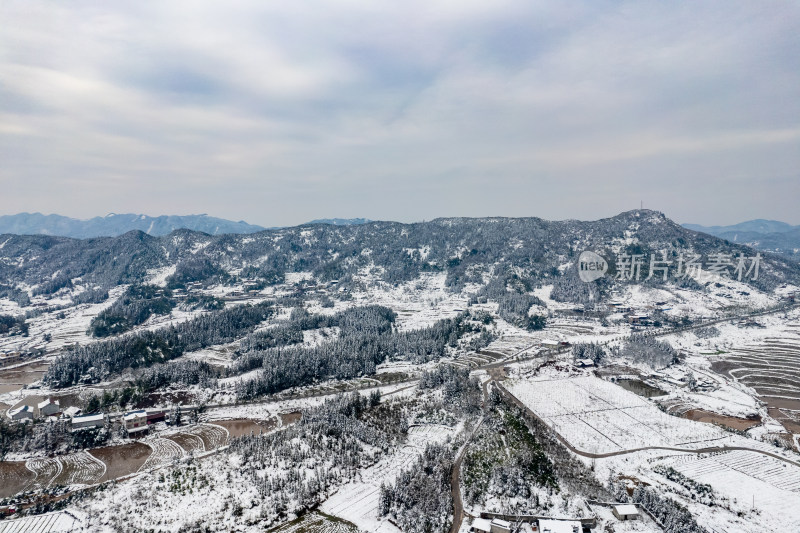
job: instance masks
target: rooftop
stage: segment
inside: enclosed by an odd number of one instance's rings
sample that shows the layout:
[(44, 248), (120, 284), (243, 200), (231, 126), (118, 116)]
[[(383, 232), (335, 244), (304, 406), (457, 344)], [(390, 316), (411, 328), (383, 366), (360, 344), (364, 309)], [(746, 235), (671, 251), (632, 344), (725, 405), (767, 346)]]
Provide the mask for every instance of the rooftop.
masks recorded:
[(614, 508), (618, 514), (623, 515), (638, 515), (639, 513), (638, 509), (635, 505), (627, 504), (622, 504), (618, 505), (614, 505)]
[(558, 520), (544, 519), (538, 521), (540, 533), (582, 533), (582, 527), (581, 522), (569, 520)]

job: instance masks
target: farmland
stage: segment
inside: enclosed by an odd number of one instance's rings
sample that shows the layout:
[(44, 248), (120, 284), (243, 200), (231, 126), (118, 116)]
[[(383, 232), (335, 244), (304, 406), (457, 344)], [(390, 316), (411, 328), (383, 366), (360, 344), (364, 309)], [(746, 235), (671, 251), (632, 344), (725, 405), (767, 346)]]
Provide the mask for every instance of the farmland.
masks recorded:
[(318, 511), (314, 511), (306, 514), (276, 529), (272, 530), (272, 533), (358, 533), (358, 527), (346, 521), (326, 514)]
[(697, 448), (717, 444), (728, 436), (723, 431), (712, 426), (670, 416), (664, 413), (646, 400), (611, 383), (592, 376), (572, 378), (529, 380), (510, 380), (505, 383), (506, 389), (575, 448), (587, 453), (604, 454), (655, 446), (676, 446)]
[(142, 471), (161, 467), (169, 464), (183, 457), (184, 453), (183, 449), (175, 441), (165, 438), (160, 438), (148, 439), (145, 443), (153, 449), (151, 454), (140, 469)]
[(714, 358), (712, 368), (716, 371), (754, 389), (770, 407), (770, 415), (783, 424), (788, 433), (800, 433), (800, 327), (796, 323), (788, 322), (777, 328), (770, 329), (770, 335), (757, 341), (747, 342), (733, 348), (729, 352)]
[(119, 478), (137, 472), (152, 453), (152, 449), (148, 446), (139, 442), (134, 442), (116, 446), (110, 446), (93, 449), (88, 452), (106, 465), (106, 469), (104, 474), (97, 482), (102, 482)]

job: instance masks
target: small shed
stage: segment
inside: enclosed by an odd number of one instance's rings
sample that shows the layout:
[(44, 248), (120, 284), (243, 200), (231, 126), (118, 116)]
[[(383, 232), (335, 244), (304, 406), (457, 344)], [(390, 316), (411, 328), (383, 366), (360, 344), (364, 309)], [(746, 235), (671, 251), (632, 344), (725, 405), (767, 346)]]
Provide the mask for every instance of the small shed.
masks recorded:
[(494, 518), (490, 523), (490, 527), (491, 533), (510, 533), (511, 529), (511, 525), (510, 522), (498, 518)]
[(34, 417), (33, 410), (32, 406), (24, 405), (17, 408), (9, 410), (7, 413), (8, 417), (13, 421), (18, 421), (30, 419), (31, 421)]
[(635, 520), (639, 518), (639, 512), (638, 508), (634, 505), (630, 504), (620, 504), (612, 506), (612, 512), (617, 519), (622, 521), (629, 520)]
[(539, 519), (538, 524), (540, 533), (581, 533), (583, 530), (581, 522), (573, 520), (565, 520)]
[(592, 367), (596, 366), (595, 365), (594, 361), (592, 359), (588, 359), (582, 358), (584, 359), (577, 359), (576, 361), (576, 365), (581, 368)]
[(37, 405), (40, 415), (45, 417), (55, 415), (61, 412), (59, 401), (54, 402), (49, 399), (47, 399)]
[(102, 427), (105, 422), (105, 416), (101, 413), (99, 414), (72, 417), (72, 428), (73, 430), (89, 428), (95, 428)]
[(541, 341), (541, 346), (546, 349), (555, 349), (559, 347), (560, 346), (560, 342), (556, 340), (549, 339), (545, 339)]
[(491, 533), (491, 523), (489, 520), (481, 518), (475, 518), (472, 523), (470, 527), (470, 531), (476, 533)]

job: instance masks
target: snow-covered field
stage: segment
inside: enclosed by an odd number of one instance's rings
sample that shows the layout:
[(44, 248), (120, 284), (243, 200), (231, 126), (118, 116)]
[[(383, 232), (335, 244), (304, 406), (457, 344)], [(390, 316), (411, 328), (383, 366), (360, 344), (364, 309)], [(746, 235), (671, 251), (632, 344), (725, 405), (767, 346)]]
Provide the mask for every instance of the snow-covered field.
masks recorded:
[(80, 530), (82, 522), (74, 513), (59, 511), (61, 512), (57, 512), (0, 521), (0, 533), (63, 533)]
[(670, 446), (696, 448), (720, 445), (729, 439), (729, 435), (716, 427), (671, 416), (664, 413), (648, 401), (614, 384), (593, 376), (566, 378), (518, 379), (505, 382), (506, 389), (577, 449), (584, 452), (602, 454), (655, 446)]

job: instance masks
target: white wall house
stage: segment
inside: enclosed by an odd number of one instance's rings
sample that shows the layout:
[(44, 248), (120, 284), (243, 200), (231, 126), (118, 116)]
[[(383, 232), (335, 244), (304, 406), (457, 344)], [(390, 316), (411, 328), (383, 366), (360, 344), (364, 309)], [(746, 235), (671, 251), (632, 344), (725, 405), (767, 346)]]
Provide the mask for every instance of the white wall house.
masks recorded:
[(43, 417), (50, 416), (60, 413), (61, 411), (60, 405), (58, 401), (54, 402), (47, 398), (46, 400), (38, 404), (37, 407), (39, 411), (39, 415)]
[(14, 421), (19, 421), (28, 419), (32, 420), (34, 417), (34, 411), (32, 407), (27, 405), (23, 405), (15, 409), (12, 409), (7, 412), (7, 416)]
[(99, 414), (73, 417), (72, 422), (72, 429), (74, 430), (78, 429), (102, 427), (105, 422), (105, 418), (103, 414)]

